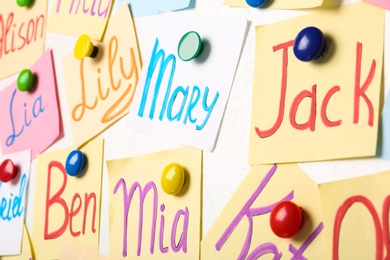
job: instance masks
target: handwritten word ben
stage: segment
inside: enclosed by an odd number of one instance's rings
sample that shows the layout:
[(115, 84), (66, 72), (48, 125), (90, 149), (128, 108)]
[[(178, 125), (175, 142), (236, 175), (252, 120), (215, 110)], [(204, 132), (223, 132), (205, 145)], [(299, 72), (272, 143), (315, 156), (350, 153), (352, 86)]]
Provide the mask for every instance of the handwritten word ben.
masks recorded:
[[(303, 130), (310, 129), (313, 133), (315, 130), (317, 113), (320, 113), (320, 117), (323, 124), (327, 127), (336, 127), (341, 125), (343, 119), (329, 119), (327, 112), (327, 107), (329, 102), (334, 95), (341, 90), (340, 86), (336, 85), (330, 88), (325, 95), (320, 106), (318, 105), (317, 94), (317, 85), (315, 84), (311, 86), (311, 90), (304, 90), (297, 94), (292, 103), (289, 113), (289, 120), (292, 127), (298, 130)], [(358, 124), (359, 120), (360, 100), (362, 99), (366, 104), (368, 111), (368, 119), (367, 126), (373, 127), (374, 111), (372, 103), (365, 93), (370, 85), (375, 74), (376, 64), (375, 58), (372, 60), (371, 65), (364, 82), (361, 86), (361, 68), (362, 52), (363, 48), (362, 43), (358, 42), (356, 44), (356, 59), (353, 96), (353, 124)], [(255, 127), (256, 134), (261, 138), (266, 138), (271, 136), (278, 130), (282, 123), (284, 117), (286, 90), (287, 92), (288, 64), (288, 48), (293, 47), (293, 41), (289, 41), (272, 47), (274, 52), (281, 50), (283, 51), (282, 57), (282, 70), (281, 91), (278, 115), (274, 124), (271, 128), (265, 130)], [(301, 124), (296, 122), (296, 115), (301, 102), (306, 98), (310, 99), (310, 110), (307, 122)], [(320, 107), (320, 111), (316, 110)]]
[[(63, 197), (62, 197), (67, 186), (68, 174), (67, 174), (64, 166), (58, 161), (53, 161), (49, 163), (48, 170), (48, 178), (47, 180), (45, 208), (45, 216), (44, 239), (47, 240), (58, 238), (66, 231), (69, 225), (69, 232), (73, 237), (77, 237), (84, 235), (88, 232), (96, 233), (97, 230), (95, 220), (98, 213), (97, 210), (97, 200), (95, 192), (88, 193), (85, 191), (84, 202), (82, 196), (78, 192), (74, 193), (70, 205), (66, 201)], [(59, 189), (53, 194), (51, 194), (52, 180), (52, 176), (53, 172), (62, 176), (62, 183)], [(50, 225), (50, 221), (52, 218), (59, 219), (63, 219), (61, 226), (54, 228)], [(91, 219), (91, 230), (86, 230), (87, 216)], [(55, 214), (50, 214), (50, 210), (54, 205), (54, 208)], [(82, 223), (82, 224), (75, 227), (74, 223)], [(57, 169), (57, 171), (53, 171), (53, 169)], [(82, 219), (82, 221), (78, 220)]]
[[(171, 87), (176, 67), (176, 59), (174, 55), (170, 53), (165, 59), (165, 51), (162, 49), (158, 49), (159, 41), (156, 39), (148, 69), (141, 101), (138, 113), (138, 117), (143, 117), (145, 110), (153, 75), (156, 71), (157, 64), (160, 60), (160, 65), (156, 76), (154, 90), (151, 96), (152, 100), (149, 112), (149, 118), (153, 120), (157, 105), (161, 105), (160, 111), (158, 119), (161, 121), (166, 117), (169, 121), (182, 121), (185, 126), (189, 120), (189, 122), (196, 125), (196, 130), (202, 130), (205, 126), (219, 97), (219, 92), (217, 91), (211, 103), (208, 104), (209, 87), (206, 86), (203, 94), (201, 89), (197, 86), (193, 86), (190, 92), (190, 87), (177, 86), (171, 93)], [(163, 99), (159, 100), (160, 89), (168, 66), (170, 66), (170, 70), (168, 70), (168, 81)], [(193, 115), (196, 114), (197, 118)], [(203, 114), (201, 118), (199, 117)]]
[[(262, 244), (257, 247), (248, 255), (251, 244), (253, 229), (253, 217), (260, 216), (271, 212), (274, 206), (281, 201), (288, 201), (292, 200), (294, 196), (294, 192), (292, 191), (279, 201), (273, 204), (264, 207), (254, 208), (251, 207), (254, 202), (268, 183), (278, 168), (275, 164), (266, 175), (252, 195), (239, 212), (217, 242), (215, 246), (216, 250), (220, 251), (234, 230), (244, 217), (246, 217), (248, 224), (248, 231), (244, 241), (244, 243), (237, 259), (241, 260), (244, 259), (257, 259), (261, 256), (270, 253), (274, 254), (273, 260), (281, 259), (282, 253), (278, 251), (277, 246), (271, 242)], [(323, 223), (320, 223), (298, 250), (290, 243), (289, 250), (293, 255), (292, 259), (304, 259), (303, 254), (306, 249), (317, 236), (319, 235), (323, 228)]]
[[(127, 257), (127, 234), (129, 211), (134, 193), (138, 189), (140, 197), (139, 206), (138, 233), (138, 241), (137, 256), (141, 255), (144, 213), (144, 202), (146, 197), (150, 191), (153, 200), (151, 225), (150, 236), (150, 253), (154, 254), (155, 239), (157, 224), (157, 220), (158, 192), (156, 186), (153, 182), (149, 182), (142, 188), (141, 184), (137, 182), (133, 183), (129, 191), (127, 191), (127, 186), (125, 181), (122, 177), (117, 183), (114, 189), (113, 193), (116, 194), (119, 188), (122, 186), (124, 207), (123, 216), (123, 249), (122, 253), (123, 257)], [(176, 253), (182, 250), (182, 252), (187, 253), (187, 237), (189, 221), (189, 215), (190, 213), (187, 207), (184, 209), (180, 209), (177, 211), (172, 224), (170, 240), (171, 250)], [(163, 213), (165, 209), (165, 204), (160, 204), (160, 226), (158, 235), (159, 241), (159, 248), (161, 253), (166, 253), (169, 251), (169, 247), (165, 247), (163, 242), (165, 227), (165, 217)], [(176, 235), (179, 222), (181, 217), (183, 217), (183, 224), (179, 241), (176, 243)]]

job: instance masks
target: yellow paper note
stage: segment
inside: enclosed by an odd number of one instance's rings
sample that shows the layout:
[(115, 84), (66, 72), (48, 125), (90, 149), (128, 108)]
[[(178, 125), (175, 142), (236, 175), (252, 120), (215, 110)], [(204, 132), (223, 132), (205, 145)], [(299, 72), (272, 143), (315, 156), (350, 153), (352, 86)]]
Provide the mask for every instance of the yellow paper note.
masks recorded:
[(54, 0), (52, 4), (52, 9), (49, 18), (47, 29), (48, 31), (75, 36), (79, 36), (86, 33), (93, 39), (99, 41), (102, 39), (105, 28), (110, 15), (113, 2), (113, 0), (59, 0)]
[(63, 60), (63, 66), (68, 105), (72, 129), (72, 133), (74, 145), (78, 146), (92, 138), (122, 117), (127, 113), (132, 102), (139, 76), (141, 64), (137, 41), (132, 18), (128, 6), (124, 3), (119, 10), (110, 20), (103, 43), (96, 44), (99, 49), (97, 57), (93, 59), (88, 57), (81, 61), (76, 59), (73, 53), (69, 53)]
[(60, 255), (59, 260), (108, 260), (108, 258), (99, 254), (95, 252), (93, 252), (85, 248), (78, 245), (67, 240), (63, 240), (63, 242)]
[[(313, 14), (278, 23), (256, 28), (257, 34), (251, 123), (249, 160), (250, 164), (311, 161), (368, 156), (375, 156), (377, 139), (378, 119), (381, 112), (379, 106), (382, 75), (384, 19), (384, 10), (365, 3), (358, 4), (332, 9), (319, 11)], [(295, 57), (293, 51), (294, 38), (302, 29), (309, 26), (315, 26), (322, 31), (326, 39), (326, 49), (323, 57), (311, 62), (302, 62)]]
[(101, 190), (103, 159), (103, 139), (98, 139), (86, 144), (81, 150), (85, 156), (87, 161), (82, 173), (75, 177), (68, 176), (65, 170), (65, 163), (68, 155), (74, 149), (68, 148), (42, 154), (37, 157), (36, 185), (35, 189), (33, 232), (32, 238), (36, 259), (58, 259), (63, 239), (67, 239), (95, 252), (98, 252), (100, 225), (100, 210)]
[(40, 58), (44, 51), (46, 18), (47, 0), (40, 1), (34, 1), (32, 6), (28, 8), (22, 8), (17, 5), (17, 1), (0, 1), (0, 71), (0, 79), (2, 79), (13, 74), (18, 73), (22, 70), (31, 66), (34, 62)]
[[(161, 259), (199, 259), (201, 220), (201, 199), (202, 151), (187, 147), (184, 147), (139, 157), (108, 161), (110, 208), (109, 228), (110, 238), (109, 243), (110, 259), (132, 259), (138, 256), (144, 259), (156, 258)], [(170, 163), (180, 164), (184, 169), (186, 174), (185, 183), (182, 190), (176, 195), (168, 195), (161, 188), (160, 181), (163, 170)]]
[(31, 260), (33, 259), (30, 240), (29, 234), (25, 225), (24, 226), (23, 231), (23, 235), (21, 249), (21, 253), (20, 255), (8, 256), (0, 256), (0, 260)]
[(390, 251), (389, 237), (389, 218), (390, 196), (389, 188), (390, 178), (390, 170), (382, 173), (320, 185), (320, 194), (323, 208), (324, 220), (326, 224), (324, 231), (326, 235), (328, 248), (327, 255), (324, 255), (323, 259), (388, 259)]
[[(312, 8), (321, 6), (323, 4), (324, 0), (299, 0), (294, 1), (288, 0), (271, 0), (266, 4), (266, 8), (285, 9), (297, 9)], [(246, 0), (224, 0), (224, 5), (235, 7), (253, 8), (246, 3)]]
[[(281, 165), (270, 165), (254, 166), (243, 181), (202, 241), (202, 259), (255, 259), (266, 254), (272, 255), (269, 259), (288, 259), (327, 259), (322, 257), (325, 250), (325, 237), (322, 231), (324, 226), (321, 217), (321, 208), (318, 187), (296, 164), (283, 164)], [(270, 212), (277, 203), (290, 200), (303, 209), (303, 225), (297, 234), (291, 238), (280, 238), (273, 233), (270, 227)]]

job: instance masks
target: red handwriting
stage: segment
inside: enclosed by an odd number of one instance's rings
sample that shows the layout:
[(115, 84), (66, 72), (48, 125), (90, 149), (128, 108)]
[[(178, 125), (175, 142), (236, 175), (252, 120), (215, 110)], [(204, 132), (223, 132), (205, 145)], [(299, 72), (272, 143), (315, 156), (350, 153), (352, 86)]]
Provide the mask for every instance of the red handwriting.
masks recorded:
[[(48, 172), (47, 187), (45, 209), (45, 216), (44, 239), (46, 240), (58, 238), (60, 236), (67, 230), (68, 224), (70, 233), (74, 238), (86, 233), (86, 227), (88, 211), (91, 207), (91, 214), (89, 215), (91, 218), (91, 232), (96, 233), (96, 225), (95, 221), (96, 217), (97, 198), (95, 193), (85, 193), (84, 198), (84, 205), (83, 212), (81, 212), (83, 202), (82, 197), (78, 192), (74, 194), (69, 208), (65, 199), (61, 197), (65, 190), (67, 183), (67, 175), (64, 167), (60, 162), (52, 161), (48, 167)], [(52, 172), (53, 168), (57, 169), (63, 179), (60, 189), (51, 196)], [(53, 217), (57, 219), (62, 217), (63, 219), (62, 225), (56, 229), (49, 231), (50, 227), (50, 208), (54, 206), (55, 213)], [(76, 232), (73, 224), (73, 219), (79, 217), (79, 213), (82, 213), (82, 225)], [(61, 211), (58, 209), (62, 209), (63, 213), (61, 217)]]
[(31, 18), (18, 24), (14, 22), (14, 13), (12, 12), (7, 15), (0, 14), (0, 59), (4, 56), (17, 51), (22, 50), (26, 46), (30, 44), (35, 42), (40, 39), (43, 39), (44, 35), (45, 18), (44, 14), (39, 15), (34, 18)]
[[(121, 91), (122, 95), (117, 100), (111, 101), (112, 106), (107, 106), (108, 108), (106, 112), (102, 115), (101, 122), (106, 123), (116, 119), (125, 111), (127, 110), (132, 102), (138, 80), (138, 70), (133, 48), (129, 48), (129, 57), (131, 66), (128, 73), (126, 73), (123, 63), (123, 58), (119, 56), (119, 66), (114, 66), (117, 64), (118, 40), (114, 35), (110, 41), (108, 49), (108, 70), (110, 78), (110, 86), (103, 89), (100, 77), (97, 78), (97, 94), (91, 93), (91, 89), (90, 86), (87, 94), (84, 77), (84, 66), (83, 59), (80, 63), (81, 96), (81, 102), (76, 105), (72, 110), (72, 119), (75, 121), (80, 121), (84, 116), (86, 110), (94, 110), (98, 105), (100, 100), (102, 102), (108, 99), (109, 102), (110, 93), (113, 92)], [(118, 79), (114, 78), (113, 70), (120, 70), (122, 78)], [(122, 85), (122, 79), (131, 81), (123, 86)], [(101, 70), (99, 67), (97, 73), (101, 74)]]
[[(317, 94), (317, 84), (313, 84), (310, 90), (304, 90), (297, 94), (293, 100), (290, 108), (289, 115), (290, 125), (297, 130), (304, 130), (309, 129), (314, 132), (316, 127), (317, 105), (319, 102)], [(366, 104), (368, 111), (368, 126), (373, 126), (374, 112), (373, 106), (369, 98), (365, 93), (369, 87), (375, 74), (376, 68), (376, 61), (373, 59), (366, 79), (361, 86), (361, 63), (363, 48), (362, 43), (358, 42), (356, 44), (356, 61), (354, 81), (355, 82), (354, 89), (353, 122), (355, 124), (359, 123), (360, 100), (363, 100)], [(274, 125), (270, 128), (262, 131), (259, 127), (255, 127), (255, 131), (260, 138), (266, 138), (274, 134), (280, 127), (283, 121), (285, 110), (285, 100), (287, 89), (288, 67), (288, 49), (293, 46), (293, 41), (289, 41), (272, 47), (274, 52), (282, 50), (282, 63), (281, 90), (279, 104), (279, 110), (277, 118)], [(327, 114), (327, 106), (332, 97), (341, 90), (340, 86), (335, 85), (328, 90), (323, 98), (319, 113), (322, 122), (325, 126), (330, 127), (340, 126), (342, 123), (342, 119), (330, 120)], [(296, 115), (299, 107), (302, 102), (306, 98), (310, 100), (310, 109), (309, 116), (306, 122), (300, 124), (296, 122)]]
[[(376, 256), (376, 259), (380, 260), (385, 259), (390, 259), (390, 249), (389, 226), (389, 217), (390, 199), (390, 195), (384, 199), (382, 209), (382, 222), (383, 228), (381, 225), (380, 218), (373, 204), (367, 197), (363, 196), (353, 196), (345, 200), (339, 208), (336, 214), (335, 219), (333, 233), (333, 242), (332, 259), (336, 260), (339, 259), (338, 253), (339, 251), (339, 245), (340, 229), (345, 216), (348, 211), (355, 203), (359, 203), (366, 207), (368, 211), (372, 218), (375, 229)], [(383, 259), (383, 247), (385, 246), (387, 252), (387, 256)]]

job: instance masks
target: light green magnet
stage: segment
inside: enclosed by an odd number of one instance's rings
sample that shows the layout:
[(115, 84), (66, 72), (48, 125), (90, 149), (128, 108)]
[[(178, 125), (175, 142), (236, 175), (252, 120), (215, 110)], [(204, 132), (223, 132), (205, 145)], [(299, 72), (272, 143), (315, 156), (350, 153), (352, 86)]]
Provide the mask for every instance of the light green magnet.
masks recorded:
[(198, 33), (194, 31), (190, 31), (183, 35), (183, 36), (180, 40), (178, 46), (178, 55), (182, 61), (189, 61), (197, 57), (200, 53), (202, 49), (202, 42), (200, 37)]

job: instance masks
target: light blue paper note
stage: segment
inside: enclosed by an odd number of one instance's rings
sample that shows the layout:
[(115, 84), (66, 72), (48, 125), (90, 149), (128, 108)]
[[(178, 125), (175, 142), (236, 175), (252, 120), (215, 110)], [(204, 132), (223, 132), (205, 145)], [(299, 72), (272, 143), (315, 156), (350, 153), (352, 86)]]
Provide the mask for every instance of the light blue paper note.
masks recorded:
[(125, 1), (129, 4), (133, 17), (138, 17), (156, 14), (160, 12), (165, 12), (179, 10), (188, 8), (192, 6), (191, 2), (196, 1), (194, 0), (141, 0), (120, 0), (115, 3), (114, 11), (118, 9), (124, 1)]

